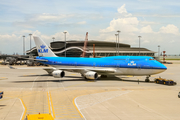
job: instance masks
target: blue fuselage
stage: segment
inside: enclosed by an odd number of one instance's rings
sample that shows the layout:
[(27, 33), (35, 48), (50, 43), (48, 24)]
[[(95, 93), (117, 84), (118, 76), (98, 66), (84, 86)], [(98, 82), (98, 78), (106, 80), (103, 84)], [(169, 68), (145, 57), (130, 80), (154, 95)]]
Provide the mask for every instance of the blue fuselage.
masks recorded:
[(113, 68), (128, 68), (153, 69), (162, 69), (166, 70), (168, 68), (162, 64), (154, 59), (154, 58), (146, 56), (110, 56), (112, 57), (94, 58), (88, 58), (70, 57), (36, 57), (36, 59), (47, 60), (49, 61), (45, 62), (41, 62), (41, 63), (53, 66), (68, 66), (91, 67), (96, 67)]

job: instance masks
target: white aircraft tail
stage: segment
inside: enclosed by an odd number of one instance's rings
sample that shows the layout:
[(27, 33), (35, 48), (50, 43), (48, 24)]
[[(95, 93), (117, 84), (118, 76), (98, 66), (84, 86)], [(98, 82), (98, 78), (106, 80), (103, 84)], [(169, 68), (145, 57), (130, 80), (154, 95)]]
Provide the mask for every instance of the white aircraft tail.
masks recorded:
[(39, 56), (48, 57), (57, 57), (52, 51), (46, 44), (42, 39), (36, 36), (32, 36), (34, 37), (34, 40), (36, 45), (37, 51)]

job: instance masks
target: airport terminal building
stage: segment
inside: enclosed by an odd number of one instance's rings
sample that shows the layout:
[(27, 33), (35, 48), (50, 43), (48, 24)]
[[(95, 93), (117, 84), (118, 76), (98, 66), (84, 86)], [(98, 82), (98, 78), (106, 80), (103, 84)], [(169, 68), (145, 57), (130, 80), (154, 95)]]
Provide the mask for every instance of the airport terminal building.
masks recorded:
[[(65, 56), (65, 50), (66, 52), (66, 56), (69, 57), (80, 57), (81, 53), (82, 55), (84, 45), (84, 41), (80, 41), (72, 40), (70, 41), (66, 41), (66, 48), (65, 45), (65, 41), (59, 41), (51, 42), (50, 45), (51, 50), (58, 56), (62, 56), (61, 57)], [(95, 44), (94, 50), (96, 58), (97, 57), (114, 56), (116, 56), (118, 52), (117, 44), (114, 42), (103, 41), (99, 41), (89, 40), (87, 44), (86, 53), (86, 57), (93, 57), (93, 44)], [(147, 48), (132, 47), (128, 44), (119, 43), (119, 55), (126, 56), (138, 56), (140, 50), (140, 56), (150, 56), (154, 57), (154, 55), (156, 52), (146, 49)], [(30, 50), (26, 51), (27, 55), (38, 56), (37, 50), (36, 47), (35, 47)]]

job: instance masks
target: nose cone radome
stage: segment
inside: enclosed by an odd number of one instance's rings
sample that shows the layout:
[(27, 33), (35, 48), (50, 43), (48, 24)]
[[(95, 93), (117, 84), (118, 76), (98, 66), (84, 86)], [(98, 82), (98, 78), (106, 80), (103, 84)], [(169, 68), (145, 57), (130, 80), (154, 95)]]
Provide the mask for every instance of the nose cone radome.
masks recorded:
[(161, 64), (161, 69), (167, 70), (167, 67), (165, 65)]

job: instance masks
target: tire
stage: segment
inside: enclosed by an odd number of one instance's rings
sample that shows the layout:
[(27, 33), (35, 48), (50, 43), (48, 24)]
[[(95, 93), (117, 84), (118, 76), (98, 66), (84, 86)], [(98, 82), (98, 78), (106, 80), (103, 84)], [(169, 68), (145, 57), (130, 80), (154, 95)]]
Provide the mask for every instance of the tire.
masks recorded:
[(145, 79), (145, 82), (149, 82), (150, 80), (149, 79)]

